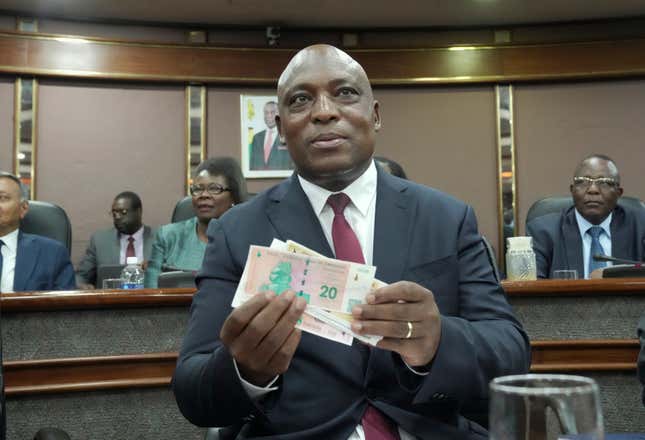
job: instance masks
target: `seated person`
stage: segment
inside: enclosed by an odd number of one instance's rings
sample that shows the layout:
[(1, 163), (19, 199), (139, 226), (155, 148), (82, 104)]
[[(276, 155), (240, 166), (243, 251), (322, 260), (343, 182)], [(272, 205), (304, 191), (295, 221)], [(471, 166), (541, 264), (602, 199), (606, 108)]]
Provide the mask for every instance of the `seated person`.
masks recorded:
[(638, 357), (637, 366), (637, 370), (638, 376), (643, 387), (642, 394), (642, 401), (645, 406), (645, 313), (639, 321), (637, 333), (639, 338), (640, 344), (640, 352)]
[(77, 267), (77, 281), (81, 289), (95, 289), (98, 267), (105, 265), (126, 265), (126, 257), (135, 256), (142, 265), (149, 258), (152, 242), (152, 229), (148, 226), (144, 226), (142, 222), (142, 201), (135, 192), (126, 191), (117, 195), (113, 201), (110, 213), (113, 219), (114, 227), (96, 232), (92, 235), (84, 256)]
[[(529, 342), (494, 276), (469, 206), (439, 191), (391, 176), (376, 166), (372, 157), (381, 120), (378, 105), (363, 67), (343, 51), (328, 45), (315, 45), (298, 52), (278, 79), (278, 127), (297, 169), (291, 177), (232, 210), (208, 226), (209, 239), (185, 337), (173, 379), (173, 389), (181, 412), (193, 423), (202, 426), (245, 425), (242, 438), (301, 439), (425, 439), (485, 439), (487, 431), (460, 414), (464, 406), (487, 401), (489, 381), (496, 376), (527, 372), (529, 365)], [(230, 308), (251, 244), (269, 246), (273, 238), (294, 240), (326, 256), (376, 265), (376, 276), (390, 285), (371, 292), (365, 303), (353, 307), (353, 331), (385, 337), (373, 348), (356, 341), (351, 347), (301, 332), (295, 326), (306, 307), (305, 299), (289, 290), (278, 297), (271, 292), (257, 295), (236, 309)]]
[(607, 266), (606, 262), (593, 260), (593, 255), (602, 254), (619, 258), (642, 261), (645, 254), (645, 210), (633, 210), (616, 205), (623, 192), (617, 167), (612, 159), (604, 155), (595, 154), (585, 158), (576, 168), (570, 189), (574, 206), (560, 213), (553, 213), (535, 218), (527, 224), (527, 234), (533, 237), (533, 246), (536, 256), (538, 278), (551, 278), (554, 270), (577, 270), (579, 276), (589, 279), (593, 271)]
[(68, 250), (58, 241), (36, 235), (24, 233), (19, 229), (20, 221), (26, 214), (29, 208), (27, 190), (17, 177), (8, 173), (0, 172), (0, 292), (55, 290), (75, 290), (76, 286), (73, 267), (70, 261)]
[(375, 162), (385, 171), (397, 177), (407, 180), (407, 176), (401, 165), (394, 161), (388, 158), (381, 156), (374, 156)]
[(218, 218), (231, 207), (246, 200), (247, 194), (245, 181), (238, 163), (234, 158), (225, 157), (207, 159), (198, 166), (190, 190), (192, 197), (192, 203), (196, 216), (187, 220), (162, 226), (158, 230), (155, 235), (150, 258), (145, 275), (145, 287), (154, 288), (158, 286), (158, 275), (165, 270), (184, 270), (195, 271), (201, 267), (207, 241), (206, 230), (211, 219)]

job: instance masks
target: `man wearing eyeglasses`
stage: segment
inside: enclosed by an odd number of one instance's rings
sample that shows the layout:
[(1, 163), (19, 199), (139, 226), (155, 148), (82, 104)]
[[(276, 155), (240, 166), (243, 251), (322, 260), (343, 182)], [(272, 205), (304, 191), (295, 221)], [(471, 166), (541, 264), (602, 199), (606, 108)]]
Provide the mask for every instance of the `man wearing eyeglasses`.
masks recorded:
[(612, 159), (605, 155), (595, 154), (584, 159), (576, 168), (570, 189), (574, 205), (561, 213), (548, 214), (537, 218), (527, 224), (527, 234), (533, 237), (533, 246), (536, 253), (538, 278), (551, 278), (554, 270), (574, 269), (586, 278), (607, 265), (605, 261), (595, 261), (594, 255), (606, 255), (625, 259), (642, 261), (645, 253), (645, 210), (635, 210), (616, 204), (623, 193), (617, 167)]
[(152, 244), (152, 231), (150, 227), (142, 225), (142, 205), (140, 197), (135, 192), (125, 191), (116, 196), (108, 213), (113, 220), (113, 228), (98, 231), (93, 234), (84, 256), (77, 268), (77, 283), (81, 289), (91, 289), (95, 288), (97, 281), (97, 271), (100, 266), (109, 265), (125, 265), (126, 257), (135, 256), (142, 265), (149, 258)]

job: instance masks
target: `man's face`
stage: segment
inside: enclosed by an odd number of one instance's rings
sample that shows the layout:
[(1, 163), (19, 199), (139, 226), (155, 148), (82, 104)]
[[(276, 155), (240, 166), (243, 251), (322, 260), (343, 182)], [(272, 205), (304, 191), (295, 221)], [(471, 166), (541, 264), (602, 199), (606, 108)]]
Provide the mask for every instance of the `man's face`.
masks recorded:
[[(575, 206), (579, 213), (589, 222), (596, 225), (602, 223), (614, 209), (618, 200), (622, 195), (623, 191), (622, 187), (618, 184), (614, 186), (606, 183), (591, 183), (584, 181), (577, 184), (575, 182), (570, 187)], [(577, 172), (575, 177), (600, 178), (617, 178), (617, 171), (613, 163), (599, 158), (591, 158), (584, 162)]]
[(276, 123), (275, 118), (278, 112), (277, 105), (273, 103), (267, 103), (264, 107), (264, 120), (267, 127), (271, 129), (275, 127)]
[(113, 218), (114, 226), (120, 233), (130, 235), (136, 232), (142, 226), (142, 210), (139, 208), (133, 210), (131, 200), (127, 198), (118, 198), (114, 200), (111, 211)]
[(290, 63), (282, 77), (278, 88), (279, 102), (279, 114), (278, 130), (285, 140), (292, 158), (300, 175), (309, 181), (332, 190), (342, 189), (362, 174), (369, 165), (374, 151), (375, 133), (380, 127), (380, 118), (378, 104), (373, 98), (369, 82), (362, 68), (346, 54), (328, 46), (313, 46), (305, 50)]
[(8, 178), (0, 178), (0, 236), (6, 235), (19, 228), (20, 221), (28, 211), (28, 201), (21, 201), (21, 194), (19, 184)]

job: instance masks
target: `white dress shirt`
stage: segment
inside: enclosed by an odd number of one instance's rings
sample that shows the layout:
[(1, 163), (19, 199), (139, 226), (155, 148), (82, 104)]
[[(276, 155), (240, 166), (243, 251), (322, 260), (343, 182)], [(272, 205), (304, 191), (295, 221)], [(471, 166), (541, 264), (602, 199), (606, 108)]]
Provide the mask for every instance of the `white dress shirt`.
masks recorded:
[(17, 229), (4, 236), (0, 237), (4, 244), (1, 249), (3, 259), (0, 287), (0, 292), (6, 293), (13, 292), (15, 268), (17, 251), (17, 245), (19, 229)]
[[(585, 219), (576, 209), (575, 214), (582, 241), (584, 275), (585, 280), (589, 278), (589, 261), (592, 236), (586, 232), (593, 226), (595, 226)], [(603, 231), (599, 237), (599, 241), (603, 249), (605, 255), (610, 256), (612, 255), (611, 233), (610, 226), (613, 213), (610, 213), (606, 219), (599, 225)], [(611, 266), (612, 262), (607, 262), (607, 266)]]
[[(363, 251), (365, 263), (371, 265), (373, 260), (373, 242), (375, 219), (375, 210), (377, 187), (377, 171), (373, 161), (371, 165), (361, 176), (340, 192), (346, 193), (351, 200), (344, 211), (344, 215), (357, 237)], [(320, 222), (326, 238), (333, 251), (332, 226), (334, 215), (332, 208), (327, 204), (328, 197), (334, 193), (312, 183), (298, 175), (299, 182)], [(248, 395), (255, 400), (270, 392), (279, 389), (273, 385), (278, 378), (277, 377), (265, 387), (258, 387), (243, 379), (235, 365), (236, 370), (243, 386)], [(363, 426), (359, 424), (347, 440), (365, 440)], [(412, 440), (417, 439), (399, 427), (398, 431), (401, 440)], [(408, 367), (414, 373), (424, 376), (429, 373), (420, 373)]]
[(143, 225), (132, 235), (127, 234), (119, 233), (120, 245), (120, 264), (126, 264), (126, 257), (127, 247), (129, 243), (128, 239), (131, 235), (134, 238), (134, 243), (135, 255), (137, 258), (139, 264), (143, 263), (144, 259), (144, 245), (143, 241), (144, 229)]

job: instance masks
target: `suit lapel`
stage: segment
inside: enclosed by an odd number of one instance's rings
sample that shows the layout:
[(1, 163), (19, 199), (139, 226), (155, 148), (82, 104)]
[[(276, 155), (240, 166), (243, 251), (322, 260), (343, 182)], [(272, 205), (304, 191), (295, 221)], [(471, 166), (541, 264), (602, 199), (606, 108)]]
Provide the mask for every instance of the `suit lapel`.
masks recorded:
[[(115, 262), (120, 265), (120, 235), (117, 229), (112, 227), (110, 238), (108, 243), (106, 243), (105, 249), (108, 254), (105, 261), (110, 262)], [(115, 264), (113, 263), (104, 263), (107, 264)]]
[(410, 206), (407, 184), (392, 177), (378, 168), (378, 175), (373, 250), (373, 263), (377, 268), (376, 277), (386, 282), (394, 282), (402, 279), (404, 269), (407, 262), (407, 245), (415, 207)]
[(633, 244), (633, 229), (625, 227), (626, 218), (625, 211), (617, 205), (613, 212), (612, 219), (610, 224), (611, 238), (611, 244), (612, 250), (611, 255), (615, 257), (629, 259), (633, 258), (630, 248)]
[[(571, 208), (564, 213), (565, 217), (562, 226), (561, 236), (564, 243), (567, 261), (568, 265), (568, 269), (573, 269), (577, 270), (581, 277), (584, 273), (584, 266), (582, 246), (582, 242), (578, 225), (575, 216), (575, 208)], [(552, 270), (556, 270), (559, 269), (552, 264)]]
[(278, 238), (285, 240), (291, 239), (328, 257), (335, 257), (327, 241), (319, 221), (307, 197), (302, 189), (295, 173), (291, 177), (280, 185), (270, 196), (269, 204), (267, 208), (267, 214), (271, 222), (278, 233)]
[(32, 246), (32, 238), (23, 234), (22, 232), (19, 232), (17, 246), (16, 261), (14, 275), (14, 290), (17, 291), (28, 290), (27, 282), (31, 277), (38, 259), (40, 250), (37, 246)]

